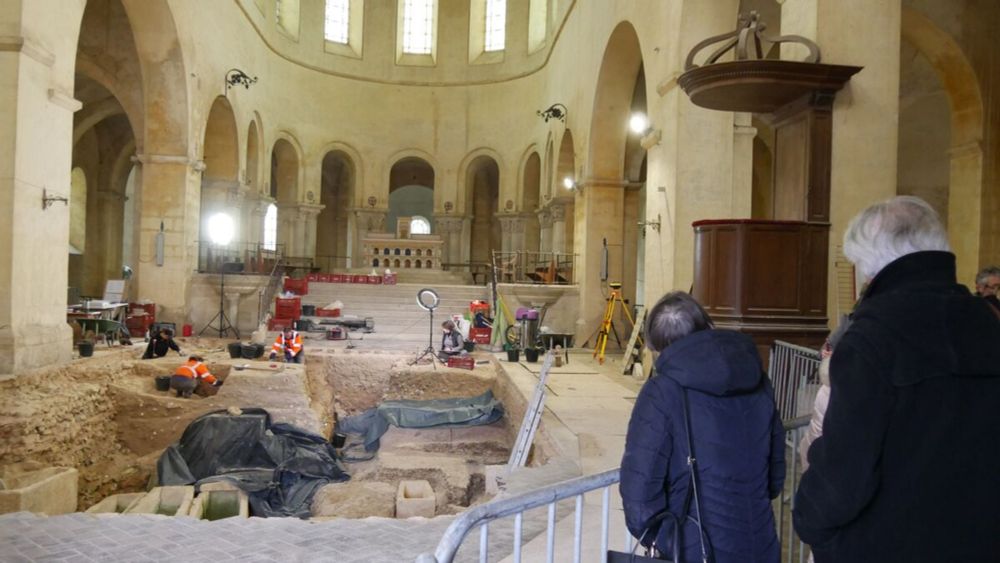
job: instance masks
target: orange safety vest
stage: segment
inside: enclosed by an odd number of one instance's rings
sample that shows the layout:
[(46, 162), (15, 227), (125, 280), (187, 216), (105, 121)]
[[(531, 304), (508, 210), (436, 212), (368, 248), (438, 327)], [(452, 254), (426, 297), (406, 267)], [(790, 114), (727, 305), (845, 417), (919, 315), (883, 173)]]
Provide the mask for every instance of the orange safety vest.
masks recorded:
[(283, 332), (279, 334), (275, 342), (272, 347), (272, 353), (279, 354), (283, 352), (287, 349), (294, 355), (297, 355), (302, 349), (302, 342), (301, 335), (293, 330), (293, 334), (290, 339), (286, 340)]
[(213, 384), (216, 382), (216, 378), (210, 373), (208, 369), (203, 363), (193, 360), (189, 360), (186, 364), (179, 366), (175, 371), (174, 375), (188, 378), (203, 379), (208, 383)]

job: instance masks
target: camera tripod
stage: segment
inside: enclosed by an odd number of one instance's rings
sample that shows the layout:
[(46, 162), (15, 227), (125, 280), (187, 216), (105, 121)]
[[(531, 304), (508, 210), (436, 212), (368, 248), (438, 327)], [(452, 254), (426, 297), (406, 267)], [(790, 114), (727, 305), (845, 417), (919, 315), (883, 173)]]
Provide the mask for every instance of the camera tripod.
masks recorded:
[(430, 355), (432, 365), (436, 367), (436, 365), (439, 360), (437, 352), (433, 346), (434, 336), (434, 315), (433, 308), (427, 309), (429, 313), (429, 335), (428, 346), (423, 350), (421, 354), (408, 364), (413, 365), (418, 363), (426, 357)]
[(604, 315), (597, 333), (593, 357), (598, 359), (599, 363), (603, 364), (605, 357), (605, 351), (609, 335), (609, 333), (613, 333), (620, 348), (621, 340), (615, 328), (613, 319), (616, 307), (616, 304), (620, 303), (624, 314), (629, 323), (634, 327), (635, 323), (630, 313), (628, 305), (624, 302), (621, 291), (622, 284), (619, 282), (611, 282), (609, 285), (611, 292), (606, 301), (607, 302)]

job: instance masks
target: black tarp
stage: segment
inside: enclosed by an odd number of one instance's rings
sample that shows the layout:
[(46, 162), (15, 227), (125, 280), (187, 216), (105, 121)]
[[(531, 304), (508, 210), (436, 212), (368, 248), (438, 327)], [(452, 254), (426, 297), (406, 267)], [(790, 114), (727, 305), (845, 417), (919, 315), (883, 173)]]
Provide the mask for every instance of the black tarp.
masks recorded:
[(245, 408), (238, 416), (224, 410), (208, 413), (192, 421), (185, 430), (179, 441), (166, 449), (157, 462), (159, 485), (187, 485), (222, 480), (231, 481), (248, 493), (252, 516), (282, 516), (309, 517), (312, 498), (318, 488), (328, 483), (345, 481), (350, 478), (337, 461), (334, 448), (323, 437), (285, 423), (272, 423), (269, 413), (261, 408)]
[(337, 432), (362, 436), (365, 451), (372, 452), (378, 450), (380, 437), (387, 431), (390, 425), (402, 428), (423, 428), (446, 425), (457, 426), (470, 426), (491, 424), (502, 418), (504, 414), (503, 404), (494, 397), (491, 391), (475, 397), (428, 400), (403, 400), (387, 401), (358, 415), (338, 420)]

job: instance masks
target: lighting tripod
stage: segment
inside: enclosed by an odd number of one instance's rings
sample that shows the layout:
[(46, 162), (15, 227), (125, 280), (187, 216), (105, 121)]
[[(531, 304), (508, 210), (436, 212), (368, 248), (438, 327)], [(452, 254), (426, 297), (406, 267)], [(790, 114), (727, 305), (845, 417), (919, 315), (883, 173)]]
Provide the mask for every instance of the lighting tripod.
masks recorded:
[(612, 291), (608, 297), (604, 315), (599, 329), (598, 329), (593, 356), (598, 359), (599, 363), (603, 364), (605, 357), (605, 351), (608, 339), (609, 333), (614, 332), (617, 343), (621, 347), (621, 342), (617, 332), (614, 328), (613, 318), (617, 302), (621, 304), (623, 313), (633, 327), (635, 324), (628, 307), (622, 297), (621, 290), (622, 284), (619, 282), (612, 282), (608, 284)]
[(218, 337), (221, 338), (229, 334), (230, 329), (235, 335), (239, 339), (239, 332), (237, 328), (232, 325), (225, 311), (225, 270), (226, 268), (224, 260), (220, 265), (221, 280), (220, 291), (220, 300), (219, 311), (215, 317), (199, 332), (199, 336), (203, 334), (218, 320)]
[(436, 363), (438, 359), (437, 351), (433, 348), (434, 334), (435, 329), (434, 322), (434, 310), (439, 305), (440, 301), (439, 297), (435, 291), (426, 287), (417, 292), (417, 304), (422, 308), (429, 312), (429, 336), (428, 345), (420, 355), (412, 361), (409, 365), (414, 365), (430, 354), (432, 365), (436, 368)]

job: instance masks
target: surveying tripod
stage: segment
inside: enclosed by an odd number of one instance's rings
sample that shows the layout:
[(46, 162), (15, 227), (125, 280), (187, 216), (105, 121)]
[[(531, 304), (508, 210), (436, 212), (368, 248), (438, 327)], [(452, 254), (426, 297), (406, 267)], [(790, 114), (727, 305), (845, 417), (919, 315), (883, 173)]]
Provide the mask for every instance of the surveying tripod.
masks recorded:
[(605, 351), (609, 335), (613, 331), (619, 346), (621, 345), (620, 339), (617, 333), (614, 329), (613, 319), (616, 303), (620, 303), (624, 314), (626, 318), (634, 327), (635, 323), (627, 305), (622, 298), (621, 290), (622, 284), (619, 282), (612, 282), (608, 284), (612, 291), (607, 298), (607, 303), (604, 315), (598, 332), (594, 350), (593, 357), (598, 359), (599, 363), (603, 364), (605, 357)]

